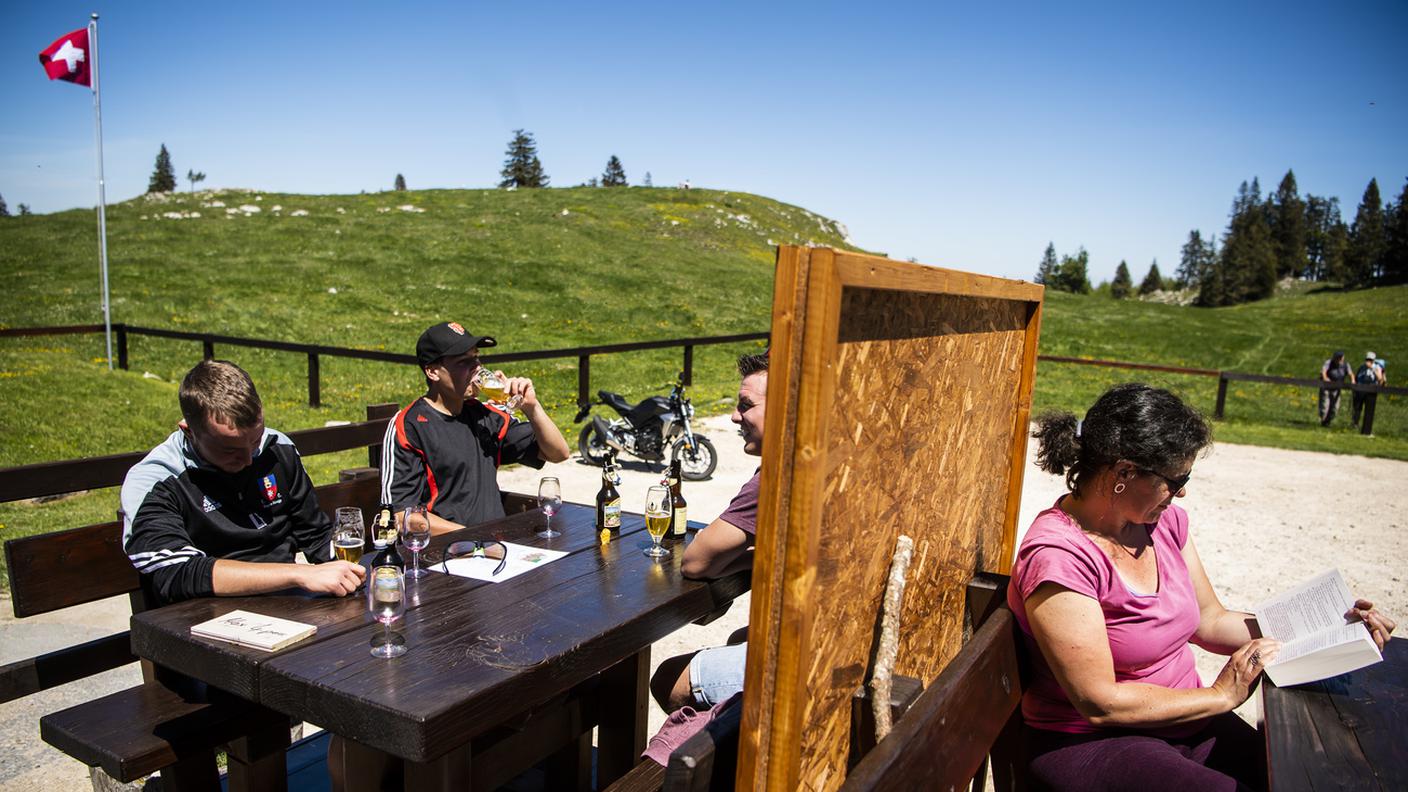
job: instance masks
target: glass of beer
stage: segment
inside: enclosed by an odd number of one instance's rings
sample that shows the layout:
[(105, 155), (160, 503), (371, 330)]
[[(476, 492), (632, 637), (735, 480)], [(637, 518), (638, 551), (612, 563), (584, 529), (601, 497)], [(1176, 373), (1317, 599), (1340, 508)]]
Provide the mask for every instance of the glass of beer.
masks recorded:
[(365, 532), (362, 513), (358, 507), (340, 507), (335, 510), (335, 527), (333, 541), (333, 554), (336, 559), (357, 563), (362, 555), (365, 544)]
[(368, 588), (369, 609), (373, 617), (384, 625), (385, 633), (381, 636), (375, 637), (370, 651), (373, 656), (387, 658), (399, 657), (407, 651), (404, 638), (390, 632), (391, 623), (401, 618), (406, 612), (406, 593), (404, 577), (395, 566), (380, 566), (372, 570)]
[(545, 477), (541, 479), (538, 495), (538, 501), (541, 509), (545, 515), (545, 529), (537, 534), (540, 538), (550, 539), (561, 535), (561, 532), (552, 530), (550, 523), (551, 517), (561, 508), (562, 498), (559, 480), (554, 477)]
[(671, 519), (670, 504), (670, 490), (662, 486), (651, 486), (647, 492), (645, 514), (646, 526), (652, 540), (652, 546), (644, 551), (645, 555), (657, 558), (667, 556), (669, 552), (660, 546), (663, 535), (669, 530)]
[(480, 397), (488, 402), (500, 405), (511, 411), (516, 409), (521, 399), (517, 397), (510, 397), (507, 392), (507, 382), (505, 377), (485, 366), (481, 366), (475, 372), (472, 378)]
[(412, 554), (412, 567), (404, 573), (406, 578), (415, 579), (422, 578), (426, 573), (418, 564), (419, 552), (428, 545), (431, 536), (429, 514), (424, 504), (407, 508), (403, 514), (400, 528), (402, 543)]

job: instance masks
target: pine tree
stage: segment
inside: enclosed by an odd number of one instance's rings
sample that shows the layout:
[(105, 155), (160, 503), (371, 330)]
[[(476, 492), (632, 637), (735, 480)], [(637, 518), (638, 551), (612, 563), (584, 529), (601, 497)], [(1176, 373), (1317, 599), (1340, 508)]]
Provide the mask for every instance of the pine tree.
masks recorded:
[(0, 217), (6, 217), (10, 216), (10, 212), (2, 196), (0, 196)]
[(20, 217), (29, 216), (31, 212), (28, 205), (24, 203), (20, 203), (18, 206), (18, 212)]
[(1383, 282), (1390, 284), (1408, 283), (1408, 181), (1396, 201), (1386, 213), (1386, 248), (1384, 256), (1384, 273)]
[(1049, 286), (1057, 290), (1080, 294), (1088, 294), (1092, 291), (1088, 276), (1089, 254), (1082, 246), (1075, 255), (1063, 256), (1060, 263), (1049, 280)]
[(176, 190), (176, 180), (169, 152), (163, 143), (156, 158), (154, 170), (149, 182), (147, 193), (170, 192)]
[(1376, 179), (1371, 179), (1364, 193), (1349, 233), (1349, 247), (1346, 253), (1346, 265), (1348, 285), (1358, 288), (1370, 286), (1379, 276), (1386, 247), (1383, 207)]
[(628, 186), (626, 175), (620, 161), (617, 156), (613, 154), (609, 159), (604, 172), (601, 177), (601, 185), (605, 187), (621, 187)]
[(405, 178), (402, 174), (399, 173), (395, 176), (393, 189), (396, 191), (406, 191), (407, 189)]
[(1141, 283), (1138, 292), (1140, 296), (1148, 295), (1163, 288), (1163, 281), (1156, 258), (1152, 263), (1150, 268), (1146, 276)]
[(643, 182), (643, 186), (648, 188), (653, 187), (653, 183), (651, 174), (648, 170), (644, 176)]
[(1040, 284), (1048, 284), (1057, 268), (1058, 264), (1056, 253), (1054, 247), (1054, 243), (1049, 243), (1045, 251), (1034, 279), (1035, 283)]
[(516, 129), (506, 151), (506, 158), (501, 173), (502, 179), (498, 186), (502, 188), (512, 187), (521, 188), (542, 188), (548, 186), (549, 180), (541, 165), (533, 136), (522, 129)]
[(1132, 280), (1126, 261), (1121, 260), (1117, 268), (1114, 278), (1110, 284), (1111, 290), (1111, 297), (1115, 299), (1125, 299), (1129, 297), (1133, 287)]
[(1278, 278), (1299, 276), (1305, 270), (1307, 261), (1306, 244), (1306, 203), (1299, 198), (1294, 173), (1288, 170), (1270, 203), (1270, 221), (1276, 260), (1276, 270)]
[(1234, 201), (1217, 268), (1220, 270), (1222, 291), (1220, 305), (1227, 305), (1266, 298), (1274, 293), (1276, 282), (1276, 256), (1272, 241), (1267, 209), (1261, 200), (1259, 182), (1255, 177), (1249, 185), (1243, 182)]
[(1190, 231), (1188, 241), (1182, 246), (1180, 263), (1175, 273), (1175, 281), (1180, 288), (1200, 288), (1203, 279), (1211, 270), (1216, 260), (1216, 255), (1211, 241), (1206, 242), (1202, 239), (1201, 232), (1195, 229)]
[(195, 185), (200, 182), (204, 181), (206, 178), (206, 174), (202, 172), (196, 172), (192, 169), (188, 169), (188, 173), (186, 177), (190, 183), (190, 187), (192, 194), (195, 190)]
[(1307, 262), (1305, 277), (1314, 280), (1341, 279), (1343, 266), (1343, 247), (1335, 244), (1337, 226), (1343, 234), (1343, 223), (1340, 213), (1338, 198), (1323, 198), (1309, 194), (1306, 198), (1306, 236)]

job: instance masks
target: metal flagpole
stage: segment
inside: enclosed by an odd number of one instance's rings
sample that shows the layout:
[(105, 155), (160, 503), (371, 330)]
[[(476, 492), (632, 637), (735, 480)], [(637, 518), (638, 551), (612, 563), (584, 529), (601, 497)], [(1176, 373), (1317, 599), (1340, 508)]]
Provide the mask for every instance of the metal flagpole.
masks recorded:
[(99, 245), (102, 289), (101, 302), (104, 320), (107, 358), (109, 370), (113, 370), (113, 360), (105, 214), (105, 186), (102, 137), (98, 50), (97, 13), (92, 13), (89, 28), (90, 69), (95, 112), (95, 130), (97, 149), (98, 189), (98, 211)]

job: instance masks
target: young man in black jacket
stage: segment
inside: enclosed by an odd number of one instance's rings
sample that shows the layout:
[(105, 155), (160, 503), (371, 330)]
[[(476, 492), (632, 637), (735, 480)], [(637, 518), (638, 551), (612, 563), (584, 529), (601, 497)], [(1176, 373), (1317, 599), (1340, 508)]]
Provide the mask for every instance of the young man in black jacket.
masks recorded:
[[(124, 520), (123, 548), (142, 577), (144, 589), (160, 604), (201, 596), (241, 596), (294, 588), (340, 596), (357, 589), (366, 572), (360, 565), (331, 560), (332, 521), (319, 509), (311, 482), (290, 439), (264, 426), (262, 404), (249, 374), (228, 361), (202, 361), (182, 381), (179, 398), (183, 418), (174, 432), (127, 473), (120, 495)], [(311, 564), (294, 563), (300, 549)]]

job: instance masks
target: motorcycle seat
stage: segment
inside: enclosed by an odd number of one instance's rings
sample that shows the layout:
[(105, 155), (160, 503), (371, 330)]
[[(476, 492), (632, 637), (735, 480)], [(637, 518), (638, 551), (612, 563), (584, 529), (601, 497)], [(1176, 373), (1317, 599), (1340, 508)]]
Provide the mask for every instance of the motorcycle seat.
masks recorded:
[(619, 413), (623, 415), (631, 411), (632, 405), (618, 394), (604, 390), (599, 390), (598, 394), (603, 404), (610, 406)]

